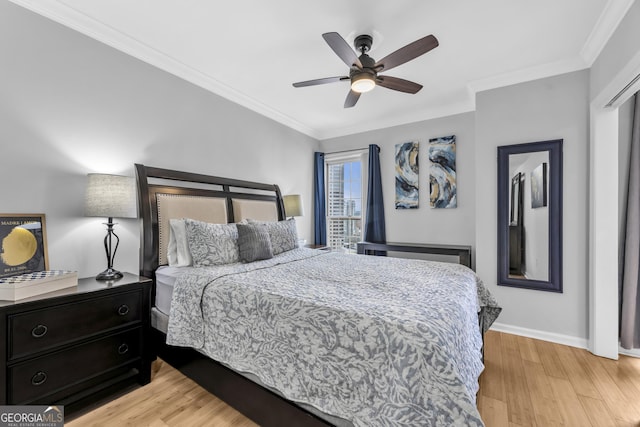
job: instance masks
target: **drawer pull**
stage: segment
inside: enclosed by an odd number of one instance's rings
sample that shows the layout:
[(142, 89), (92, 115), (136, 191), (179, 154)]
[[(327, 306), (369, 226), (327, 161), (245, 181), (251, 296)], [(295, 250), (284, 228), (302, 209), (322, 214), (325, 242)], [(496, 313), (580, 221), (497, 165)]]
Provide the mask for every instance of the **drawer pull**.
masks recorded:
[(31, 332), (31, 335), (35, 338), (40, 338), (44, 336), (48, 331), (48, 330), (47, 326), (40, 324), (39, 324), (33, 328)]
[(129, 305), (124, 304), (120, 306), (117, 311), (120, 316), (124, 316), (128, 314), (130, 310), (128, 306)]
[(118, 347), (118, 353), (121, 355), (123, 355), (127, 353), (129, 349), (128, 345), (125, 342)]
[(45, 372), (39, 371), (31, 377), (31, 384), (35, 386), (37, 386), (41, 385), (45, 383), (47, 379), (47, 375)]

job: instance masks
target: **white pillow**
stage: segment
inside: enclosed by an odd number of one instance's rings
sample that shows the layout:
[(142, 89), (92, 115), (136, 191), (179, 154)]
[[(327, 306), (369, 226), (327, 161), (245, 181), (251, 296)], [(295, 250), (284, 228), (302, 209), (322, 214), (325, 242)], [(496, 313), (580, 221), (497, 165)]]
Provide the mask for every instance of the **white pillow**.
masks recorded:
[(192, 265), (192, 257), (189, 248), (187, 238), (185, 220), (183, 219), (169, 219), (170, 227), (167, 258), (169, 266), (182, 267)]

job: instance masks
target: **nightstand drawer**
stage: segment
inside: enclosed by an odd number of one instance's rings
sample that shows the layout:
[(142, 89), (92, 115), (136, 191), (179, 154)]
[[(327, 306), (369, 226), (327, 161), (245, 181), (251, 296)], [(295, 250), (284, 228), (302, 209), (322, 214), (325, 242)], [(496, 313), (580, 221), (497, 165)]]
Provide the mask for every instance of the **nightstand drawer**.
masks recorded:
[(21, 363), (9, 368), (9, 387), (10, 391), (9, 404), (26, 404), (46, 395), (57, 393), (66, 388), (71, 387), (83, 381), (132, 361), (141, 356), (140, 345), (142, 332), (140, 327), (129, 331), (109, 336), (42, 357), (27, 362)]
[(9, 316), (8, 360), (12, 360), (37, 352), (117, 327), (141, 321), (143, 295), (141, 291), (134, 291), (86, 300), (69, 304), (64, 304)]

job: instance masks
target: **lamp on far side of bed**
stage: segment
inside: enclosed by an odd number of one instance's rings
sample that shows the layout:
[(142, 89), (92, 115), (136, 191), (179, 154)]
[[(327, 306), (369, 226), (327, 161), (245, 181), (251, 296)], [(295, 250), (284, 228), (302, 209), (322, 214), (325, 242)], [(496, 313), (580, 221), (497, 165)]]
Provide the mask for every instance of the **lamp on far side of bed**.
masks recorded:
[[(283, 196), (283, 200), (285, 211), (285, 216), (291, 219), (297, 216), (304, 216), (304, 211), (303, 206), (302, 199), (301, 195), (295, 194)], [(298, 238), (298, 244), (300, 248), (306, 245), (306, 240)]]
[(292, 218), (298, 216), (304, 216), (303, 204), (301, 195), (294, 194), (292, 195), (287, 195), (283, 196), (283, 199), (285, 211), (285, 215)]
[[(107, 260), (107, 269), (96, 276), (96, 280), (115, 280), (120, 278), (124, 275), (113, 268), (113, 262), (119, 243), (119, 238), (114, 232), (114, 225), (113, 218), (137, 218), (135, 187), (135, 182), (132, 177), (102, 174), (88, 174), (85, 201), (85, 216), (96, 217), (106, 217), (107, 234), (104, 239), (104, 243)], [(113, 240), (115, 237), (115, 245)]]

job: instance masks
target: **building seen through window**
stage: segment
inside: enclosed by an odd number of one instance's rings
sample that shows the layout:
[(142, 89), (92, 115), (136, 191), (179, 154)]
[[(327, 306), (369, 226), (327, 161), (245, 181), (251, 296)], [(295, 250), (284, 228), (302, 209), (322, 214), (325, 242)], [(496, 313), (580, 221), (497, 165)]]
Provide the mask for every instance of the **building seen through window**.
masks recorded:
[(356, 253), (356, 244), (362, 240), (362, 167), (360, 161), (352, 161), (348, 162), (327, 164), (327, 221), (328, 245), (335, 251), (350, 253)]

